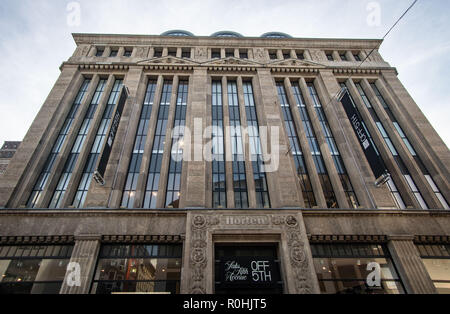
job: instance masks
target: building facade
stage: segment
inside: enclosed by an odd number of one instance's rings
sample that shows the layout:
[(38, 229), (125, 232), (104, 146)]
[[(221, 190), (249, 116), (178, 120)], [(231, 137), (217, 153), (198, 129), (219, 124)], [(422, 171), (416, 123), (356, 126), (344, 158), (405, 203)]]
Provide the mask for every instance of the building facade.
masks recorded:
[(6, 170), (10, 161), (14, 155), (20, 145), (21, 142), (18, 142), (6, 141), (3, 145), (0, 150), (0, 175), (2, 175)]
[[(194, 294), (261, 293), (450, 293), (450, 227), (449, 150), (397, 77), (397, 71), (378, 53), (382, 40), (292, 38), (284, 33), (268, 33), (256, 39), (231, 32), (220, 32), (202, 38), (185, 31), (170, 31), (159, 36), (129, 35), (73, 34), (77, 47), (73, 55), (61, 65), (61, 74), (0, 181), (0, 293), (185, 293)], [(339, 96), (348, 95), (347, 108)], [(372, 158), (365, 152), (370, 146)]]

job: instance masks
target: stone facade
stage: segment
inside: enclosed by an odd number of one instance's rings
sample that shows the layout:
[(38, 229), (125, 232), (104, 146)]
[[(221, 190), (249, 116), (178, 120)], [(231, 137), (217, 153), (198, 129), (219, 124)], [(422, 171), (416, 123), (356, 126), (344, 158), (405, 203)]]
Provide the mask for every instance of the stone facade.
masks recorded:
[[(81, 287), (62, 286), (61, 293), (89, 293), (101, 244), (107, 243), (183, 243), (183, 263), (181, 273), (181, 293), (214, 294), (214, 245), (227, 243), (274, 244), (278, 247), (284, 292), (291, 294), (320, 293), (310, 245), (316, 243), (373, 243), (387, 245), (407, 293), (437, 293), (415, 247), (415, 243), (449, 244), (450, 235), (450, 213), (439, 197), (450, 201), (450, 152), (398, 79), (396, 69), (383, 60), (378, 51), (381, 41), (375, 40), (170, 36), (73, 34), (77, 47), (74, 53), (61, 67), (61, 74), (0, 182), (0, 245), (20, 245), (65, 243), (75, 245), (71, 261), (81, 265)], [(225, 168), (227, 208), (213, 208), (212, 164), (202, 158), (203, 146), (211, 139), (203, 132), (211, 122), (211, 88), (213, 79), (223, 82), (224, 125), (229, 124), (227, 86), (229, 79), (237, 82), (242, 125), (247, 126), (242, 89), (243, 82), (252, 81), (259, 126), (279, 129), (279, 170), (266, 173), (271, 208), (258, 208), (249, 151), (249, 136), (244, 134), (246, 177), (250, 209), (234, 209), (233, 164), (227, 161)], [(186, 125), (192, 132), (191, 145), (186, 145), (185, 153), (191, 156), (191, 161), (183, 161), (181, 177), (179, 208), (165, 208), (164, 197), (159, 197), (155, 210), (143, 207), (164, 79), (170, 79), (173, 85), (158, 193), (166, 195), (173, 123), (179, 82), (186, 79), (189, 84), (186, 119)], [(116, 78), (122, 79), (129, 92), (104, 177), (105, 185), (91, 182), (83, 208), (75, 209), (72, 203), (94, 140)], [(389, 187), (376, 185), (374, 175), (342, 106), (334, 97), (340, 90), (339, 82), (346, 85), (407, 207), (398, 209)], [(134, 209), (122, 208), (122, 198), (149, 79), (156, 81), (155, 96), (135, 192)], [(73, 147), (99, 80), (106, 80), (105, 92), (99, 100), (99, 110), (92, 118), (92, 124), (73, 170), (61, 208), (49, 209), (49, 204)], [(281, 83), (285, 88), (317, 206), (307, 208), (286, 132), (276, 83)], [(329, 209), (321, 182), (292, 90), (294, 83), (302, 93), (338, 205)], [(35, 209), (29, 208), (29, 198), (60, 133), (70, 109), (85, 78), (92, 80), (54, 163)], [(358, 202), (357, 207), (349, 201), (322, 128), (309, 89), (310, 83), (315, 87)], [(424, 210), (383, 138), (358, 92), (355, 82), (362, 86), (428, 207)], [(431, 185), (401, 136), (394, 128), (370, 84), (375, 84), (434, 182), (438, 191)], [(231, 145), (226, 135), (225, 150), (230, 153)], [(221, 53), (219, 58), (212, 58), (215, 52)], [(117, 51), (117, 56), (110, 57), (111, 51)], [(340, 59), (342, 52), (346, 55), (346, 61)], [(329, 53), (335, 60), (327, 59)]]
[(14, 142), (9, 141), (5, 142), (0, 150), (0, 175), (2, 175), (6, 170), (10, 161), (13, 157), (15, 153), (20, 145), (21, 142)]

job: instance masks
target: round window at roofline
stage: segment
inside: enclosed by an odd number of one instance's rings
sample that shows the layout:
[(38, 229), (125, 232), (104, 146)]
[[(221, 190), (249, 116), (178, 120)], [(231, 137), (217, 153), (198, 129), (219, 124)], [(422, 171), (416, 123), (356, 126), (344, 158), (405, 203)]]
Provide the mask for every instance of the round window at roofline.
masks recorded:
[(190, 37), (194, 37), (194, 34), (190, 32), (183, 30), (171, 30), (163, 33), (161, 36), (171, 36)]
[(277, 32), (268, 32), (270, 33), (266, 33), (260, 36), (263, 38), (292, 38), (292, 36), (285, 33)]
[(217, 32), (211, 35), (211, 37), (227, 37), (240, 38), (244, 36), (240, 34), (235, 32), (229, 31), (219, 31), (221, 32)]

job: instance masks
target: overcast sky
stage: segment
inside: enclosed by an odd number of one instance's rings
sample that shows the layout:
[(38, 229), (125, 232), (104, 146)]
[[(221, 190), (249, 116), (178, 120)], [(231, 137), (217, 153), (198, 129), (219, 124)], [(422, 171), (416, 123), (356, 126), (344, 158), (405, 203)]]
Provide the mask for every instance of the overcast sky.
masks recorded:
[[(54, 0), (0, 0), (0, 144), (7, 140), (22, 140), (36, 115), (59, 75), (59, 66), (72, 55), (75, 46), (71, 34), (79, 32), (94, 33), (159, 34), (170, 29), (184, 29), (204, 37), (222, 29), (236, 31), (246, 36), (257, 36), (270, 31), (284, 32), (296, 37), (357, 38), (381, 38), (389, 28), (410, 4), (413, 0), (384, 0), (380, 1), (366, 0), (230, 0), (226, 1), (188, 0), (84, 0), (76, 1)], [(414, 7), (382, 45), (381, 54), (393, 66), (397, 67), (400, 79), (444, 140), (450, 147), (450, 17), (450, 0), (419, 0), (418, 4)], [(67, 6), (71, 2), (80, 3), (81, 13), (80, 24), (76, 27), (67, 22), (68, 11)], [(374, 25), (376, 21), (367, 17), (376, 9), (366, 10), (371, 2), (378, 3), (381, 10), (380, 25)]]

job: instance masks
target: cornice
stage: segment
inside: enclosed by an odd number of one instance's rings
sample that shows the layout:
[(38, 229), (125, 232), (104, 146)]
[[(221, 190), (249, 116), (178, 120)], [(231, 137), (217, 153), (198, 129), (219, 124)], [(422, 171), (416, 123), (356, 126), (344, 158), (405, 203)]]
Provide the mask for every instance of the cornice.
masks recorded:
[(350, 49), (378, 49), (384, 40), (378, 39), (352, 39), (330, 38), (269, 38), (253, 37), (231, 38), (202, 36), (186, 37), (179, 37), (152, 35), (102, 34), (81, 34), (77, 33), (72, 35), (77, 45), (88, 44), (117, 45), (173, 45), (202, 46), (217, 46), (229, 47), (238, 46), (261, 47), (277, 47), (288, 48), (292, 47), (313, 48), (327, 49), (328, 48), (342, 48), (347, 47)]

